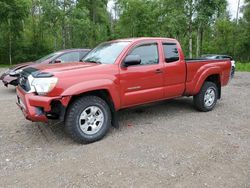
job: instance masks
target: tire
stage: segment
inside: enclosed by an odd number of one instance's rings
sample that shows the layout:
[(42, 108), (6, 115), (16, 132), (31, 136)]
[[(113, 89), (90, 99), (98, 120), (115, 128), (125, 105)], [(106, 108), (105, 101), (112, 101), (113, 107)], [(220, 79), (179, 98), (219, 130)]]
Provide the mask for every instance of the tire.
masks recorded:
[(196, 109), (203, 112), (207, 112), (213, 110), (217, 102), (218, 96), (218, 89), (215, 83), (211, 82), (204, 82), (204, 83), (200, 90), (198, 94), (193, 97), (194, 105)]
[(102, 99), (96, 96), (84, 96), (74, 101), (69, 107), (66, 114), (65, 123), (65, 130), (70, 136), (73, 140), (79, 143), (89, 143), (97, 141), (101, 139), (105, 136), (109, 129), (111, 124), (111, 114), (110, 109), (107, 103)]

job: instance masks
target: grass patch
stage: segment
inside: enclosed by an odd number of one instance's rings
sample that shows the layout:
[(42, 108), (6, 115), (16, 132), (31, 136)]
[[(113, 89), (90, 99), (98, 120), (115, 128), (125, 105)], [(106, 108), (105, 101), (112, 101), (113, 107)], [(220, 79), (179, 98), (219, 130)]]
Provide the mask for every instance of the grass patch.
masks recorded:
[(237, 63), (236, 61), (236, 71), (245, 72), (250, 72), (250, 62), (248, 63)]
[(0, 68), (9, 68), (11, 66), (4, 64), (0, 64)]

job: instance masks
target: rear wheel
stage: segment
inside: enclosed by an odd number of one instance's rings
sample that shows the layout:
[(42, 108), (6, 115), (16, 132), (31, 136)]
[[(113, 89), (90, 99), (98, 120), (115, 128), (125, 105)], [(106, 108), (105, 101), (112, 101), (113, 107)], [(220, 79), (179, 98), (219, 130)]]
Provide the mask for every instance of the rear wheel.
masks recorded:
[(102, 99), (96, 96), (85, 96), (78, 99), (71, 104), (69, 108), (66, 116), (65, 125), (66, 130), (72, 138), (74, 140), (80, 143), (87, 143), (97, 141), (101, 139), (105, 136), (108, 131), (111, 124), (111, 115), (109, 107), (107, 103)]
[(193, 99), (194, 101), (194, 105), (197, 110), (205, 112), (213, 110), (217, 102), (218, 96), (218, 89), (215, 83), (211, 82), (205, 82), (202, 87), (200, 91), (197, 95), (195, 95)]

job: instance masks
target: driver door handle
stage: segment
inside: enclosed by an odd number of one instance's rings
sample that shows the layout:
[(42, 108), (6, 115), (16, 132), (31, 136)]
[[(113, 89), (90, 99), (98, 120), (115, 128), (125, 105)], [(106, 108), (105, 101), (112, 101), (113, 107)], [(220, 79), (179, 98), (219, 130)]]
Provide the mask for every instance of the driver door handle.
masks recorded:
[(164, 72), (160, 69), (156, 69), (155, 72), (156, 74), (160, 74)]

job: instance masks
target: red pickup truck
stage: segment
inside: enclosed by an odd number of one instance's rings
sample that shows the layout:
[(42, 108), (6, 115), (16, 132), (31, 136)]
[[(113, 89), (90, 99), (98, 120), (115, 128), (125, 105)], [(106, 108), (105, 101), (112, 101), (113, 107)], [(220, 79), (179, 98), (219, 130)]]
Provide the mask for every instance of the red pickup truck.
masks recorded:
[(221, 98), (221, 87), (229, 83), (231, 64), (230, 60), (218, 60), (196, 59), (185, 60), (180, 44), (177, 40), (168, 38), (134, 38), (132, 39), (123, 39), (102, 43), (86, 55), (81, 62), (49, 65), (42, 65), (25, 69), (21, 73), (17, 90), (17, 104), (22, 109), (23, 113), (28, 120), (46, 122), (50, 119), (58, 119), (64, 121), (66, 130), (74, 140), (81, 143), (92, 142), (99, 140), (104, 137), (111, 125), (118, 125), (116, 112), (121, 109), (157, 101), (184, 96), (193, 96), (194, 106), (200, 111), (206, 112), (211, 110), (215, 107), (217, 100)]

